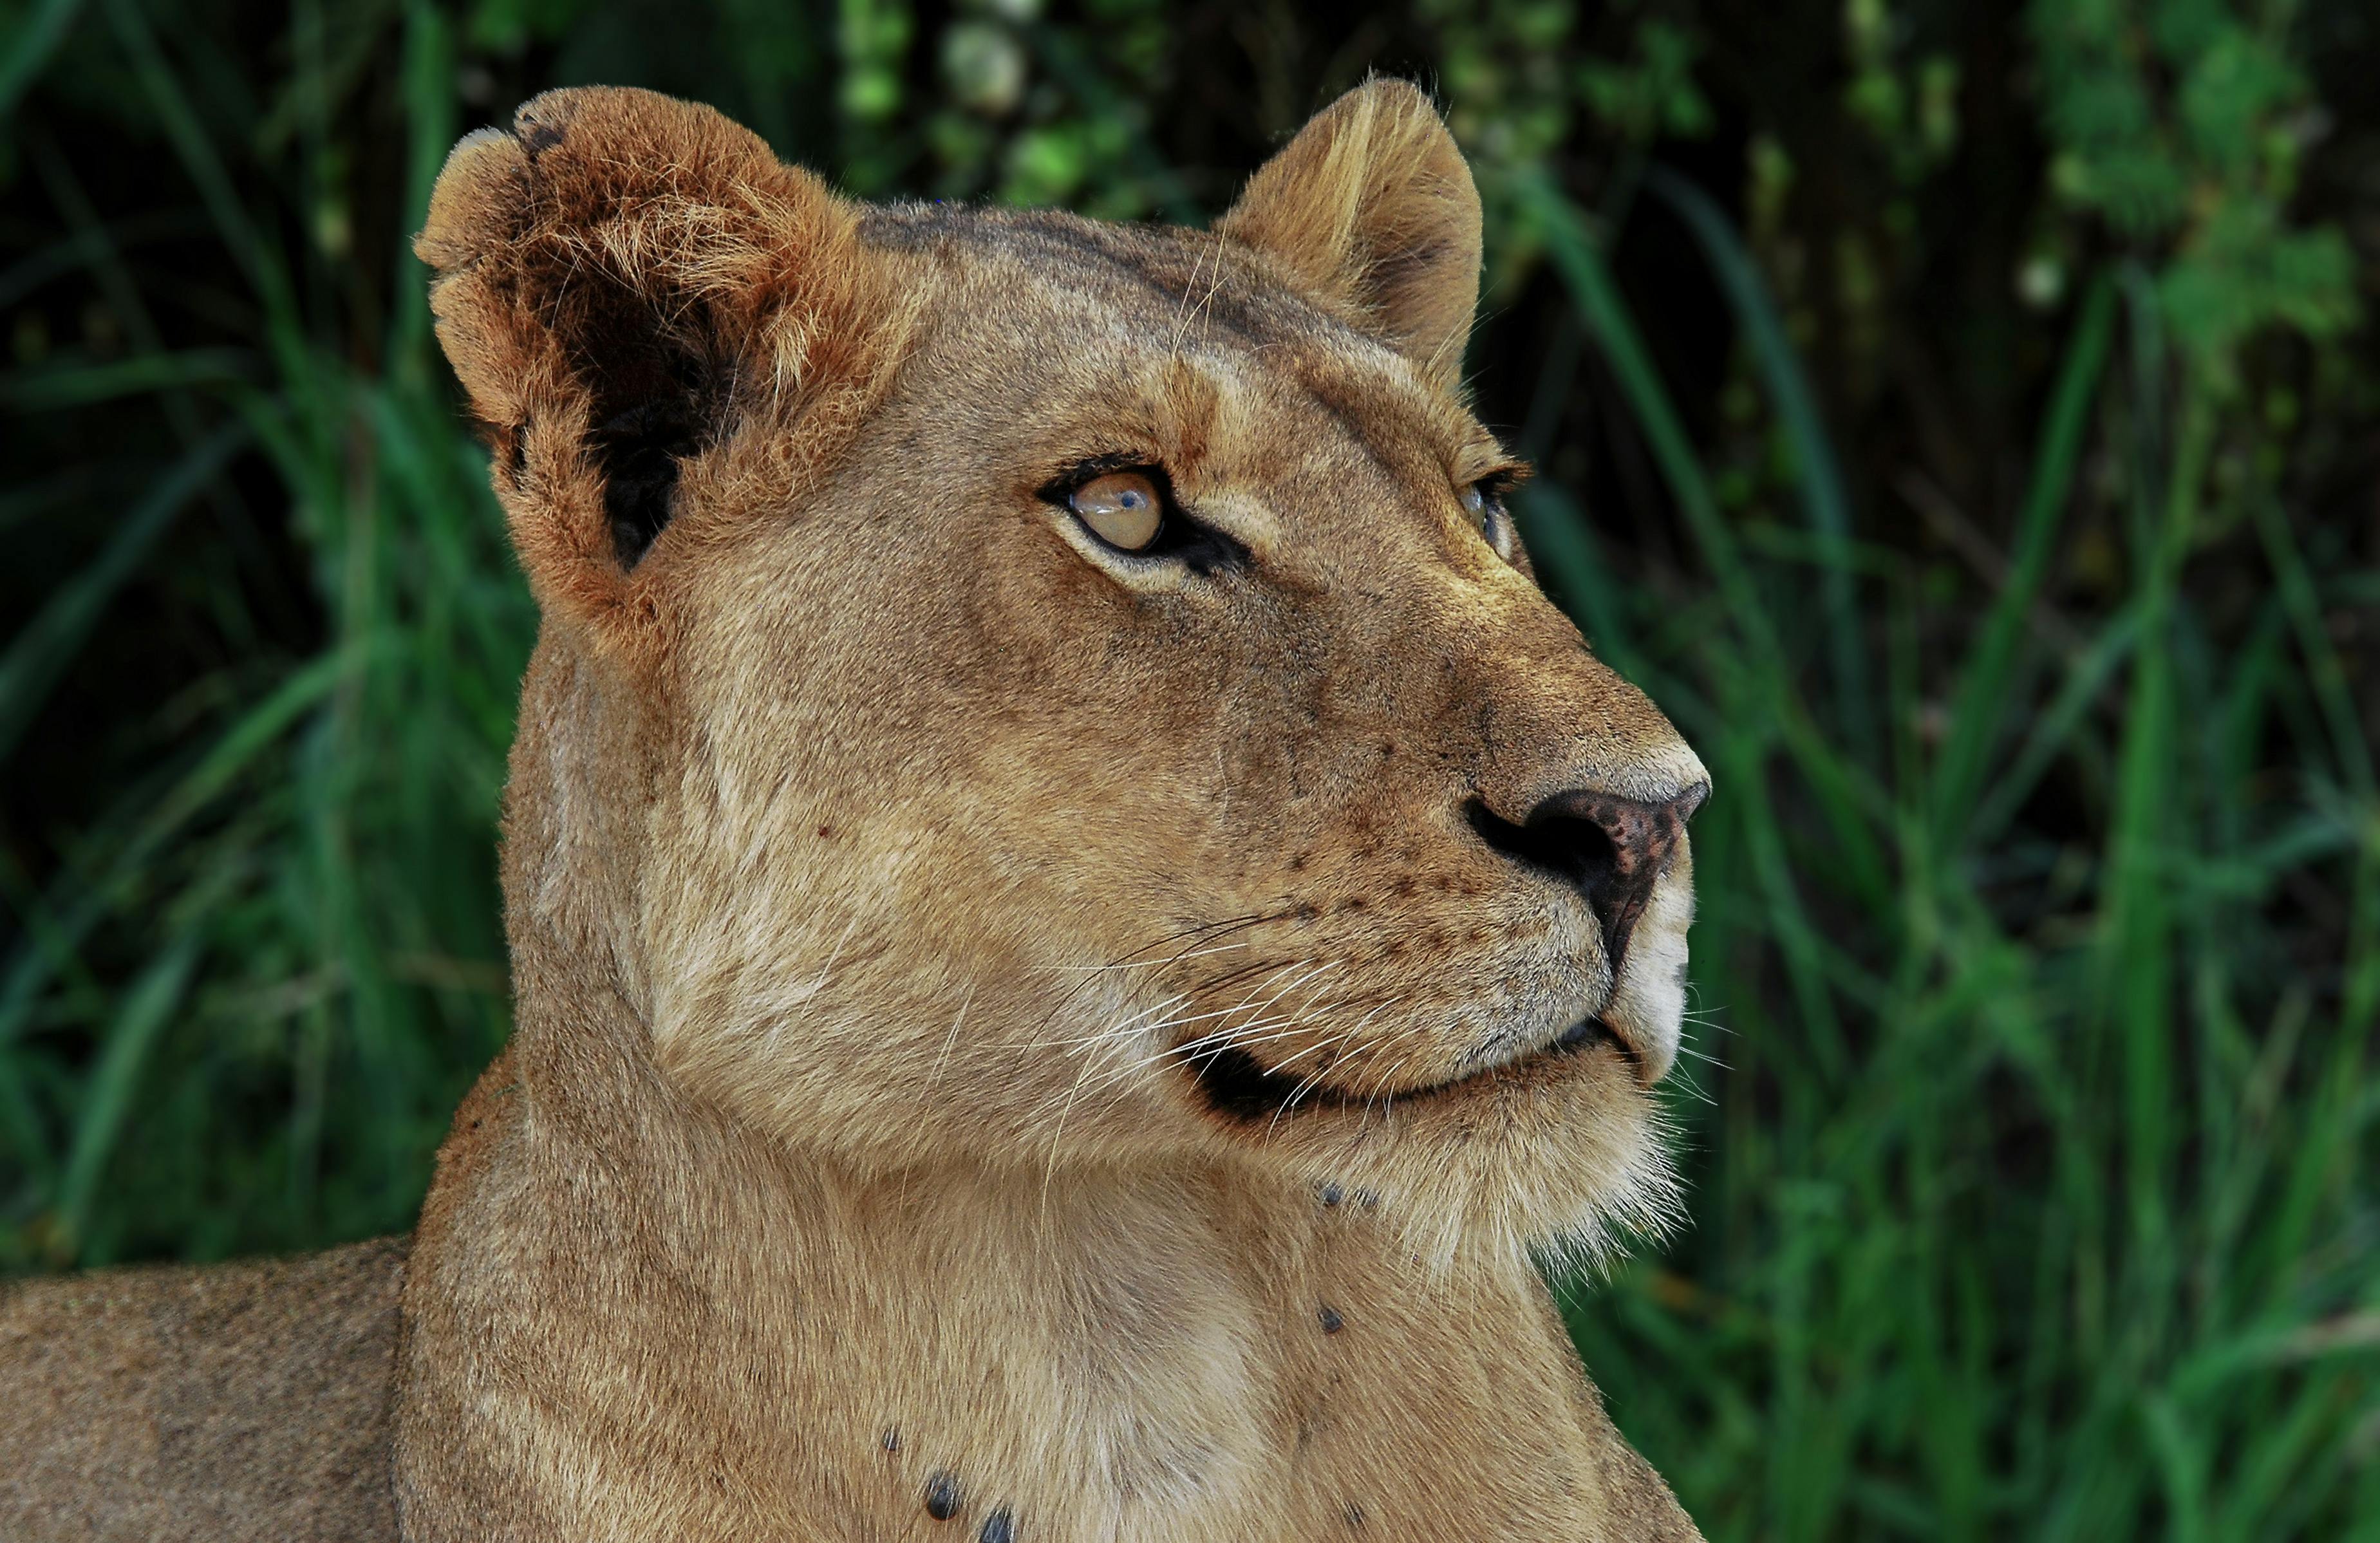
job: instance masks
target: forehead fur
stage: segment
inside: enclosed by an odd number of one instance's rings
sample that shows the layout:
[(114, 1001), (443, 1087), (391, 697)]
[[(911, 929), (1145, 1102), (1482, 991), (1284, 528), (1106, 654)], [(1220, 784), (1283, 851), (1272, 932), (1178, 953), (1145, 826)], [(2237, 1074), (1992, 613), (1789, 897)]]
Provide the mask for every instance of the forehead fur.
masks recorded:
[(920, 279), (944, 292), (927, 326), (946, 334), (978, 373), (1031, 388), (1053, 438), (1146, 437), (1148, 451), (1187, 484), (1257, 469), (1232, 464), (1259, 455), (1279, 470), (1281, 444), (1276, 413), (1318, 417), (1380, 468), (1411, 476), (1417, 457), (1450, 480), (1466, 481), (1504, 462), (1504, 451), (1454, 395), (1356, 314), (1285, 282), (1280, 264), (1231, 235), (1169, 226), (1108, 225), (1053, 211), (1019, 212), (914, 204), (870, 210), (859, 228), (864, 245), (921, 264)]

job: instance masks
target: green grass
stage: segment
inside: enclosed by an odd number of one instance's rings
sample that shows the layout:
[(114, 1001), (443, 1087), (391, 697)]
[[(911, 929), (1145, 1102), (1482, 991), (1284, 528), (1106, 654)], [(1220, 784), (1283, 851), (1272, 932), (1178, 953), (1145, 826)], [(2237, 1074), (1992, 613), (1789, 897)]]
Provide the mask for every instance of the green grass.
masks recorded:
[[(2379, 869), (2370, 765), (2307, 561), (2268, 500), (2251, 498), (2273, 580), (2243, 649), (2216, 648), (2175, 582), (2198, 505), (2212, 425), (2189, 396), (2131, 591), (2061, 659), (2024, 635), (2085, 441), (2141, 410), (2106, 373), (2119, 310), (2113, 283), (2090, 291), (2046, 412), (2010, 577), (1947, 672), (1950, 712), (1930, 747), (1908, 642), (1923, 597), (1891, 571), (1863, 585), (1894, 644), (1871, 713), (1896, 736), (1876, 765), (1845, 748), (1844, 675), (1798, 670), (1840, 623), (1732, 538), (1579, 214), (1541, 183), (1519, 191), (1635, 411), (1722, 596), (1684, 627), (1616, 587), (1573, 536), (1541, 532), (1553, 578), (1614, 635), (1712, 766), (1718, 794), (1697, 824), (1697, 995), (1725, 1005), (1685, 1121), (1704, 1146), (1690, 1276), (1649, 1259), (1572, 1297), (1574, 1331), (1625, 1426), (1719, 1537), (2380, 1537), (2380, 1282), (2373, 1233), (2372, 929)], [(2061, 912), (2009, 919), (1983, 891), (2031, 782), (2065, 756), (2106, 769), (2104, 844), (2074, 874)], [(2337, 857), (2353, 919), (2344, 980), (2311, 979), (2291, 967), (2261, 903), (2307, 862)], [(2320, 701), (2293, 745), (2298, 787), (2279, 815), (2245, 776), (2300, 671)], [(1852, 576), (1849, 547), (1815, 510), (1808, 565)], [(1549, 527), (1576, 517), (1558, 495), (1535, 510)], [(1779, 402), (1779, 420), (1808, 433), (1815, 417)], [(1769, 369), (1772, 391), (1801, 390), (1793, 371)], [(1828, 464), (1816, 443), (1796, 447), (1803, 468)]]
[[(2359, 618), (2380, 610), (2368, 546), (2295, 506), (2279, 446), (2228, 358), (2175, 337), (2155, 254), (2107, 248), (2085, 264), (2046, 362), (1999, 568), (1949, 576), (1828, 433), (1811, 358), (1752, 236), (1692, 182), (1655, 169), (1624, 212), (1586, 210), (1552, 157), (1483, 158), (1494, 251), (1536, 251), (1577, 348), (1512, 418), (1554, 424), (1598, 371), (1684, 537), (1675, 566), (1622, 545), (1559, 475), (1532, 485), (1522, 514), (1547, 579), (1606, 656), (1646, 686), (1699, 747), (1718, 791), (1696, 824), (1695, 1041), (1674, 1100), (1693, 1185), (1691, 1230), (1600, 1282), (1566, 1282), (1571, 1322), (1616, 1415), (1716, 1538), (2380, 1539), (2380, 811)], [(511, 12), (389, 4), (361, 35), (327, 9), (295, 7), (285, 91), (264, 99), (171, 6), (37, 5), (0, 48), (0, 102), (69, 67), (124, 93), (162, 170), (237, 275), (200, 337), (164, 318), (138, 224), (99, 213), (74, 156), (31, 133), (11, 140), (10, 174), (57, 215), (41, 240), (9, 235), (0, 298), (72, 282), (107, 299), (128, 341), (111, 358), (66, 348), (0, 373), (12, 466), (0, 526), (59, 555), (0, 641), (0, 766), (21, 766), (48, 735), (110, 735), (112, 775), (63, 833), (14, 808), (0, 867), (0, 1263), (17, 1270), (306, 1246), (407, 1226), (450, 1108), (507, 1027), (492, 829), (516, 682), (535, 622), (428, 328), (419, 269), (395, 243), (334, 262), (306, 246), (355, 147), (334, 83), (386, 78), (378, 131), (400, 136), (407, 225), (465, 117), (453, 86), (470, 39)], [(1740, 460), (1680, 390), (1614, 262), (1632, 220), (1676, 219), (1731, 318), (1769, 493), (1744, 499), (1721, 479)], [(78, 726), (71, 706), (163, 569), (183, 563), (212, 650), (118, 724)], [(1185, 209), (1208, 190), (1170, 176), (1146, 122), (1083, 131), (1085, 202)], [(273, 626), (238, 534), (257, 528), (298, 554), (311, 631)], [(43, 466), (23, 445), (136, 410), (155, 442)], [(735, 54), (777, 84), (864, 65), (843, 42)], [(852, 121), (818, 164), (904, 166), (887, 120)], [(1040, 29), (1036, 54), (1096, 82), (1083, 34)], [(719, 36), (775, 39), (772, 19), (730, 7)], [(269, 155), (285, 203), (258, 207), (255, 162)], [(1481, 349), (1519, 346), (1491, 318)]]
[[(164, 394), (176, 423), (217, 420), (140, 497), (97, 559), (59, 579), (48, 602), (0, 653), (0, 750), (40, 715), (68, 656), (96, 625), (127, 569), (237, 447), (260, 449), (309, 556), (326, 635), (311, 657), (244, 657), (185, 689), (157, 730), (152, 766), (126, 784), (41, 887), (9, 896), (26, 928), (0, 963), (0, 1081), (13, 1155), (0, 1255), (30, 1266), (100, 1262), (166, 1250), (204, 1257), (407, 1227), (454, 1101), (505, 1035), (508, 1011), (493, 890), (493, 820), (514, 700), (535, 616), (504, 543), (480, 452), (465, 438), (431, 340), (419, 273), (396, 251), (385, 370), (366, 372), (337, 354), (299, 298), (300, 281), (238, 201), (216, 143), (138, 6), (108, 10), (168, 149), (204, 199), (250, 287), (255, 340), (200, 376), (160, 349), (105, 377), (75, 362), (16, 372), (2, 384), (22, 426), (103, 392)], [(415, 210), (459, 125), (444, 86), (454, 68), (435, 14), (417, 10), (406, 41)], [(103, 229), (72, 234), (91, 267), (120, 266)]]

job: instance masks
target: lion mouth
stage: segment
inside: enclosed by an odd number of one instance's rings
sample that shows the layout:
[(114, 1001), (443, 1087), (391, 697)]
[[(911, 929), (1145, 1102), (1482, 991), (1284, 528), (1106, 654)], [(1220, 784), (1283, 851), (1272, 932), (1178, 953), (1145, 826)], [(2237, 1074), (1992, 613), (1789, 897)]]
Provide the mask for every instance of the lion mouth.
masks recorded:
[(1633, 1067), (1639, 1064), (1635, 1050), (1602, 1017), (1591, 1014), (1545, 1045), (1519, 1058), (1422, 1087), (1390, 1093), (1357, 1094), (1309, 1075), (1296, 1076), (1266, 1069), (1249, 1051), (1229, 1045), (1198, 1051), (1184, 1060), (1207, 1105), (1216, 1113), (1237, 1120), (1270, 1119), (1309, 1109), (1366, 1107), (1381, 1101), (1456, 1095), (1500, 1081), (1509, 1074), (1548, 1060), (1579, 1055), (1598, 1045), (1609, 1044)]

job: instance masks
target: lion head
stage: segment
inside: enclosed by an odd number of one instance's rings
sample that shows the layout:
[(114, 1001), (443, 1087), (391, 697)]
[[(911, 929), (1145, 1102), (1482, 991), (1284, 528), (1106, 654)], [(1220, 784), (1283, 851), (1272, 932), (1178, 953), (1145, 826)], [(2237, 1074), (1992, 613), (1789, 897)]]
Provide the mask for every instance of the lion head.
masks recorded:
[(545, 620), (515, 753), (504, 871), (526, 1039), (564, 1056), (592, 1000), (619, 1002), (667, 1087), (822, 1160), (888, 1170), (958, 1162), (1037, 1174), (1208, 1163), (1368, 1194), (1428, 1253), (1595, 1241), (1658, 1207), (1666, 1186), (1654, 1087), (1677, 1054), (1692, 894), (1685, 823), (1708, 788), (1705, 769), (1658, 711), (1596, 658), (1536, 584), (1502, 499), (1524, 470), (1464, 405), (1459, 377), (1480, 270), (1480, 203), (1463, 160), (1425, 96), (1403, 82), (1373, 81), (1330, 106), (1263, 169), (1212, 230), (1114, 225), (1050, 212), (848, 203), (712, 111), (635, 91), (558, 91), (455, 151), (421, 235), (440, 335), (492, 442), (494, 481)]

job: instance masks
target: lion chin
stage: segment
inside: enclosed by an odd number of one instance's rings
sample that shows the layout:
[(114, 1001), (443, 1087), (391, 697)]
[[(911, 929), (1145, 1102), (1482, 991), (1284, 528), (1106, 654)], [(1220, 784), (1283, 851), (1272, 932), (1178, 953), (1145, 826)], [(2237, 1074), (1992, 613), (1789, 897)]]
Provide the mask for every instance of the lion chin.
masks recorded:
[[(1658, 1087), (1679, 1052), (1700, 762), (1646, 697), (1602, 664), (1538, 587), (1504, 502), (1527, 472), (1464, 406), (1461, 373), (1480, 275), (1481, 205), (1461, 152), (1419, 90), (1374, 79), (1318, 115), (1208, 230), (1110, 225), (1050, 212), (850, 203), (710, 110), (629, 90), (558, 91), (453, 151), (419, 237), (440, 339), (492, 443), (492, 477), (541, 615), (507, 786), (502, 866), (517, 1002), (514, 1042), (459, 1112), (412, 1244), (257, 1280), (255, 1365), (309, 1356), (303, 1386), (377, 1378), (348, 1435), (392, 1464), (346, 1535), (443, 1538), (808, 1537), (1174, 1540), (1693, 1538), (1693, 1524), (1603, 1415), (1536, 1266), (1597, 1259), (1674, 1214)], [(331, 1536), (293, 1474), (327, 1446), (298, 1420), (264, 1437), (225, 1423), (205, 1482), (259, 1466), (252, 1515), (277, 1536)], [(334, 1275), (346, 1305), (335, 1335), (301, 1301)], [(115, 1429), (95, 1402), (66, 1426)]]

